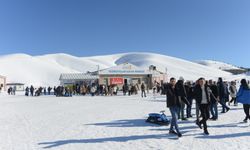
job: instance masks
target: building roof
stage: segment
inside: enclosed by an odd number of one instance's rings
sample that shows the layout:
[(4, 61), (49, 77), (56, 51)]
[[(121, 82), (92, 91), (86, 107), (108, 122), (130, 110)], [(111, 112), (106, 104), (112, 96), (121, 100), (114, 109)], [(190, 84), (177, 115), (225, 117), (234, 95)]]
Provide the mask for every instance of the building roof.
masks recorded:
[(124, 63), (113, 67), (102, 70), (99, 71), (99, 74), (102, 75), (115, 75), (113, 74), (118, 75), (142, 75), (153, 74), (148, 70), (142, 69), (132, 64), (128, 63)]
[(65, 74), (61, 74), (59, 80), (94, 80), (100, 78), (96, 75), (87, 74), (81, 73), (63, 73)]
[(23, 83), (8, 83), (5, 85), (26, 85)]

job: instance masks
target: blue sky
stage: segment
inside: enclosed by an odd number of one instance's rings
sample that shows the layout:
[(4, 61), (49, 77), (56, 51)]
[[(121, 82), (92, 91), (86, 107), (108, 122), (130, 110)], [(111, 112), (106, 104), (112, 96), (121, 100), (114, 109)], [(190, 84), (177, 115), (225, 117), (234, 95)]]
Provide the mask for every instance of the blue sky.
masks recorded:
[(250, 67), (249, 59), (250, 55), (250, 0), (0, 0), (0, 54), (23, 53), (34, 55), (53, 53), (66, 53), (78, 56), (87, 56), (131, 52), (153, 52), (182, 58), (190, 60), (210, 59), (223, 61), (234, 64), (239, 66)]

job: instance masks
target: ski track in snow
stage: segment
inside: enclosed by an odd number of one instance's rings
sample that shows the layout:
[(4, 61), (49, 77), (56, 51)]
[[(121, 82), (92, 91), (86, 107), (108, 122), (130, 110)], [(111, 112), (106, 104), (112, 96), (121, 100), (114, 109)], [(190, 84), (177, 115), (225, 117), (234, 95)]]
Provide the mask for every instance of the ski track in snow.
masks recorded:
[[(144, 122), (148, 113), (166, 110), (166, 115), (170, 117), (170, 112), (166, 107), (165, 96), (155, 95), (149, 94), (147, 98), (142, 98), (138, 95), (134, 96), (94, 97), (84, 96), (76, 96), (68, 98), (50, 96), (32, 97), (26, 97), (21, 95), (13, 96), (9, 96), (2, 93), (0, 97), (0, 150), (42, 150), (46, 149), (57, 150), (74, 150), (78, 149), (85, 150), (93, 150), (97, 149), (108, 150), (135, 150), (139, 149), (148, 150), (164, 150), (168, 149), (175, 150), (199, 150), (204, 149), (215, 150), (219, 150), (223, 149), (232, 150), (238, 149), (243, 150), (248, 150), (250, 146), (248, 139), (250, 136), (250, 130), (249, 123), (242, 123), (244, 116), (242, 105), (236, 106), (230, 106), (231, 110), (225, 114), (219, 114), (219, 121), (208, 121), (209, 136), (204, 135), (202, 130), (195, 125), (195, 109), (192, 108), (193, 118), (186, 121), (179, 121), (180, 130), (184, 137), (178, 138), (174, 135), (168, 135), (169, 126), (160, 126)], [(221, 107), (219, 107), (219, 112), (221, 111)]]

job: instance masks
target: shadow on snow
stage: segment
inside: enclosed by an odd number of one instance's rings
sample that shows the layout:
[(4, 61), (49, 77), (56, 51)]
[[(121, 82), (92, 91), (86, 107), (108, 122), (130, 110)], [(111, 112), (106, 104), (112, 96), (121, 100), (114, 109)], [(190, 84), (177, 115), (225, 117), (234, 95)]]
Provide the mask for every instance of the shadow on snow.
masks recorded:
[(127, 119), (125, 120), (118, 120), (110, 122), (101, 123), (87, 124), (88, 125), (102, 126), (111, 127), (152, 127), (159, 126), (161, 125), (153, 124), (145, 122), (147, 120), (145, 119)]
[(215, 139), (215, 140), (228, 138), (232, 138), (245, 137), (250, 137), (250, 132), (245, 132), (243, 133), (236, 133), (230, 134), (216, 135), (202, 136), (195, 137), (195, 138), (206, 139)]
[(46, 149), (56, 147), (62, 146), (68, 144), (78, 144), (97, 143), (114, 142), (124, 142), (137, 140), (148, 139), (158, 139), (170, 137), (170, 135), (166, 134), (162, 134), (160, 135), (136, 135), (132, 136), (116, 137), (99, 138), (93, 139), (75, 139), (65, 140), (61, 140), (50, 142), (46, 142), (38, 143), (38, 145), (41, 145), (46, 146), (42, 148)]

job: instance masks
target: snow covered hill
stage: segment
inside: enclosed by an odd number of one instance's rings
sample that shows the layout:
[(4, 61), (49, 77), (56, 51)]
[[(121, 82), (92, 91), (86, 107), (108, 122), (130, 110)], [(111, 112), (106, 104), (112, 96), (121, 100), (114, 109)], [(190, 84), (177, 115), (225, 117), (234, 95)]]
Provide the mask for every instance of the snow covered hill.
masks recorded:
[(198, 60), (200, 61), (195, 61), (198, 63), (202, 65), (208, 66), (210, 67), (219, 69), (224, 70), (233, 70), (237, 69), (238, 70), (242, 70), (242, 69), (231, 64), (226, 63), (218, 61), (210, 60)]
[(206, 78), (214, 79), (220, 76), (226, 79), (232, 77), (232, 74), (223, 71), (218, 69), (218, 67), (210, 67), (202, 65), (196, 63), (173, 57), (152, 53), (128, 53), (109, 55), (100, 56), (84, 57), (77, 57), (66, 54), (60, 53), (58, 54), (51, 54), (39, 56), (32, 56), (24, 54), (16, 54), (0, 56), (0, 74), (6, 76), (7, 76), (7, 82), (19, 82), (24, 83), (28, 85), (32, 84), (38, 86), (45, 86), (49, 85), (51, 86), (59, 84), (59, 77), (61, 73), (77, 73), (91, 71), (96, 71), (99, 65), (100, 69), (111, 67), (119, 64), (128, 62), (143, 68), (147, 68), (151, 65), (155, 65), (161, 71), (165, 72), (166, 68), (169, 76), (173, 76), (177, 78), (181, 76), (188, 80), (195, 80), (202, 76)]

